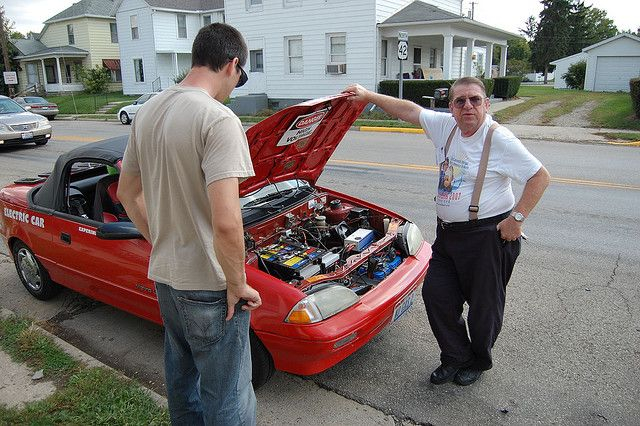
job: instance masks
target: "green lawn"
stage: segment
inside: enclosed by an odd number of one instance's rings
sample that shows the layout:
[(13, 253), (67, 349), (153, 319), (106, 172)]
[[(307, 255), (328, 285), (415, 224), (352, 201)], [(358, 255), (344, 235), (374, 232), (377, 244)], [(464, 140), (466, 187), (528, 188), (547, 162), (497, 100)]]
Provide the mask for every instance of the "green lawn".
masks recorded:
[(498, 122), (505, 122), (536, 105), (557, 102), (558, 105), (545, 111), (543, 119), (543, 123), (550, 123), (553, 119), (568, 113), (585, 103), (593, 101), (596, 105), (589, 115), (590, 127), (598, 127), (614, 129), (640, 130), (640, 119), (635, 117), (632, 107), (631, 98), (628, 93), (616, 93), (594, 92), (564, 89), (555, 89), (550, 86), (521, 86), (516, 96), (522, 98), (528, 98), (524, 103), (496, 112), (494, 116)]
[(60, 96), (47, 96), (47, 99), (51, 102), (58, 104), (60, 112), (60, 114), (93, 114), (102, 106), (110, 102), (122, 102), (127, 105), (140, 96), (132, 96), (124, 95), (120, 92), (111, 92), (106, 94), (95, 95), (83, 93), (76, 93)]

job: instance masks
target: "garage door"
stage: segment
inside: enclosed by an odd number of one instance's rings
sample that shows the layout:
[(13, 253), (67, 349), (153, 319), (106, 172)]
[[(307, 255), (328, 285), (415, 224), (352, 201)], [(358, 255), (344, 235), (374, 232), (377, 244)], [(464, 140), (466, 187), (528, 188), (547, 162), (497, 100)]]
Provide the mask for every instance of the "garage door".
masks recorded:
[(631, 78), (640, 77), (640, 56), (635, 56), (631, 57), (598, 57), (596, 64), (596, 74), (595, 78), (594, 91), (600, 91), (613, 92), (620, 91), (629, 92), (629, 81)]

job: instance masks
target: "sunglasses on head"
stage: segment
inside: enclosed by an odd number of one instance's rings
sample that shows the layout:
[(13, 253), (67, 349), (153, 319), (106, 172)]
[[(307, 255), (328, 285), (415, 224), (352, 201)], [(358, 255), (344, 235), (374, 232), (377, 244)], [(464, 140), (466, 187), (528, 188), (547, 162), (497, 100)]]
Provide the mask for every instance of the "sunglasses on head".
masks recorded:
[(472, 106), (476, 107), (481, 105), (484, 100), (484, 97), (480, 96), (473, 96), (468, 98), (464, 97), (460, 97), (453, 100), (453, 105), (458, 108), (463, 108), (466, 104), (467, 100), (469, 100)]

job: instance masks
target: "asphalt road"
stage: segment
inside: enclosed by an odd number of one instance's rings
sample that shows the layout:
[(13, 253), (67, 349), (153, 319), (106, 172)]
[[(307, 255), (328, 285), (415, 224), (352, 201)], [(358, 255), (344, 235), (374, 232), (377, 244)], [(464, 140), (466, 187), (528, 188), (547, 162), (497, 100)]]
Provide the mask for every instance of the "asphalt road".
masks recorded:
[[(524, 225), (528, 236), (508, 289), (504, 328), (494, 350), (494, 367), (475, 384), (465, 388), (450, 384), (435, 386), (428, 382), (429, 373), (438, 365), (438, 348), (428, 326), (422, 302), (418, 300), (409, 312), (354, 355), (333, 368), (304, 380), (281, 373), (257, 393), (261, 424), (276, 424), (286, 411), (299, 410), (299, 424), (363, 424), (362, 416), (374, 408), (393, 415), (396, 423), (468, 424), (637, 424), (640, 417), (640, 240), (640, 181), (638, 148), (525, 140), (525, 145), (548, 167), (553, 181), (538, 207)], [(435, 214), (433, 199), (436, 183), (433, 150), (423, 136), (407, 134), (350, 132), (331, 159), (318, 183), (390, 208), (416, 221), (429, 241), (433, 241)], [(23, 290), (4, 247), (0, 248), (0, 306), (40, 319), (47, 319), (57, 333), (93, 355), (162, 392), (162, 331), (154, 325), (68, 291), (47, 304), (33, 299)], [(0, 149), (0, 184), (7, 184), (15, 178), (49, 170), (58, 154), (83, 143), (128, 132), (129, 127), (114, 123), (54, 122), (54, 139), (45, 147)], [(360, 403), (359, 412), (344, 412), (338, 394)], [(319, 406), (316, 383), (336, 399)]]

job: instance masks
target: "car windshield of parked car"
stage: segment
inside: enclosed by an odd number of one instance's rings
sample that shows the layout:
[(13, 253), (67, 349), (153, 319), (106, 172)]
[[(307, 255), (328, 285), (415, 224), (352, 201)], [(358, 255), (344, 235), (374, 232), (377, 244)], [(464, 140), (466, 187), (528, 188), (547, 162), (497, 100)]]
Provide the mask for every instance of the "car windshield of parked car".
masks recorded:
[(24, 100), (27, 103), (48, 103), (48, 101), (41, 97), (25, 97)]
[(8, 99), (0, 99), (0, 114), (19, 113), (26, 111), (17, 103), (12, 100)]

